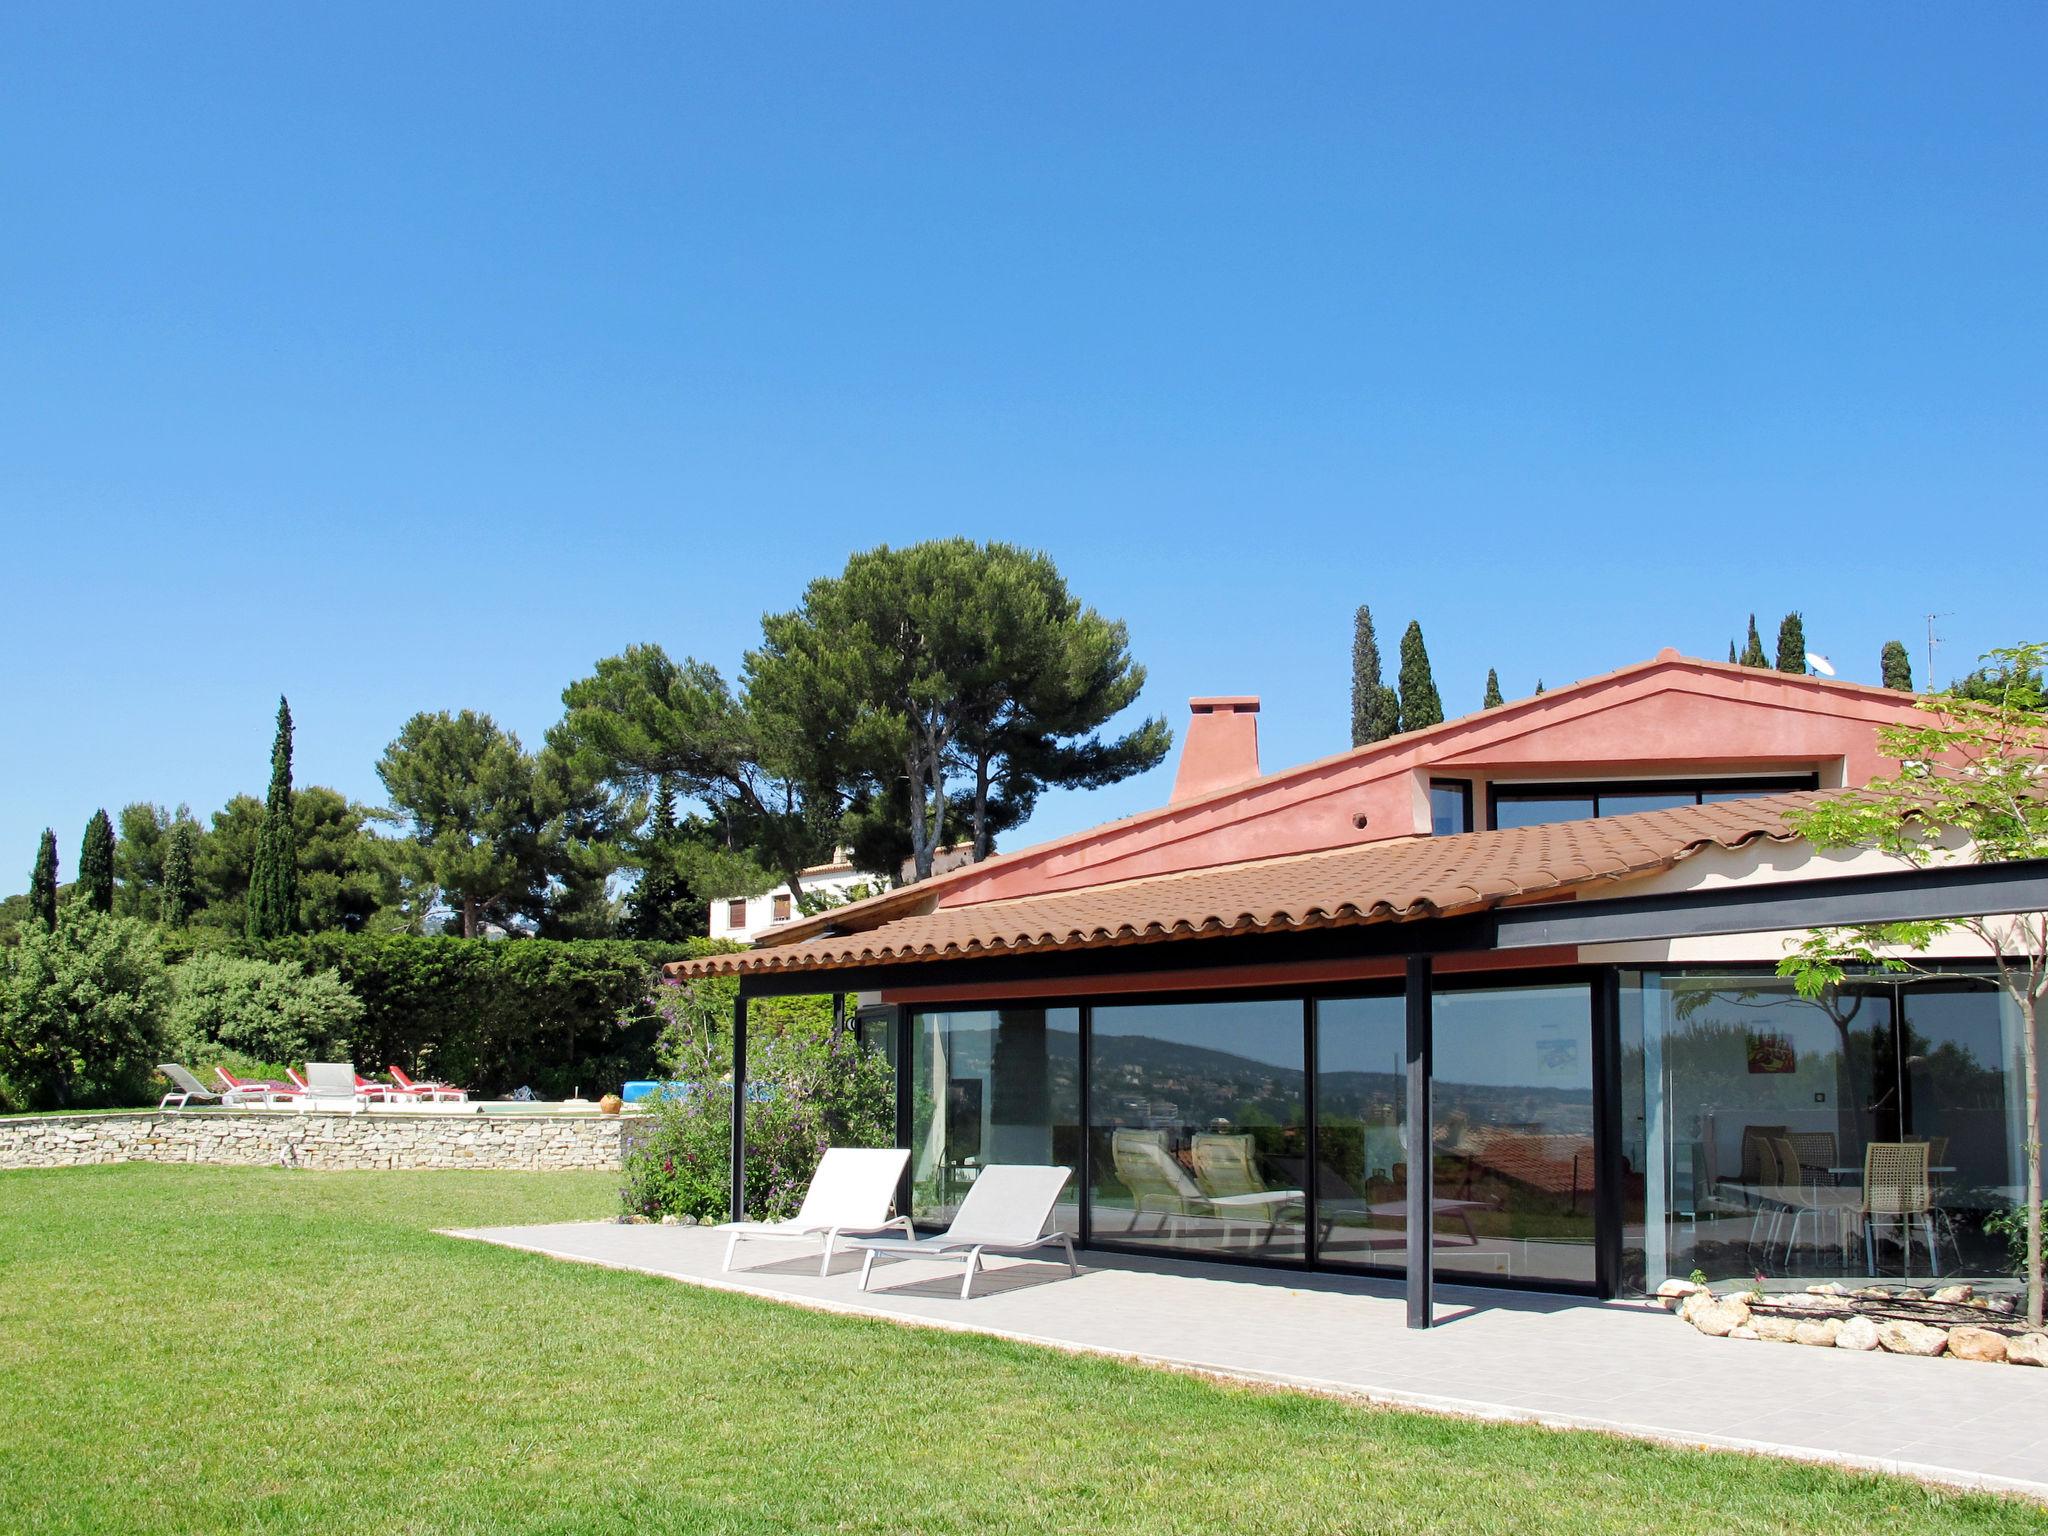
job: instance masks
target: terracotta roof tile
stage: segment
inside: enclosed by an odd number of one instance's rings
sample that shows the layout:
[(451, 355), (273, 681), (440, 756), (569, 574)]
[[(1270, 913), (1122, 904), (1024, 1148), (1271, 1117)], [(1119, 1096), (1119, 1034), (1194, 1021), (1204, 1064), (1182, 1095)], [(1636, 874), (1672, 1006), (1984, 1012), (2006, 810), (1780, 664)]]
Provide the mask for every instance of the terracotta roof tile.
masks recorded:
[(1809, 792), (1459, 836), (1381, 840), (1349, 848), (1274, 858), (896, 917), (863, 930), (669, 964), (673, 977), (840, 969), (995, 954), (1173, 941), (1212, 935), (1265, 933), (1423, 918), (1481, 908), (1516, 898), (1568, 895), (1600, 884), (1666, 869), (1703, 846), (1736, 847), (1759, 838), (1791, 840), (1784, 813), (1822, 798), (1821, 792)]

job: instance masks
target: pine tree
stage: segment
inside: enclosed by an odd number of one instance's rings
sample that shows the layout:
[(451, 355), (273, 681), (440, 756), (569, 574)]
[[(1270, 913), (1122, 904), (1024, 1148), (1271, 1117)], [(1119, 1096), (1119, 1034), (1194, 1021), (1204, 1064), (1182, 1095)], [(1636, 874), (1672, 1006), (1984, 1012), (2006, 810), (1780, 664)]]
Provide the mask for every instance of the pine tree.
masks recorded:
[(1898, 691), (1913, 692), (1909, 653), (1903, 643), (1897, 640), (1891, 640), (1884, 643), (1881, 655), (1882, 686)]
[(1747, 640), (1740, 658), (1741, 665), (1759, 668), (1768, 668), (1770, 664), (1762, 645), (1754, 614), (1749, 615)]
[(174, 823), (167, 837), (161, 873), (159, 893), (160, 904), (159, 918), (168, 927), (183, 928), (197, 904), (196, 862), (198, 833), (192, 821), (181, 819)]
[(114, 879), (114, 837), (111, 820), (103, 808), (95, 812), (86, 827), (79, 856), (78, 895), (87, 907), (102, 913), (111, 913), (113, 905)]
[(1482, 708), (1489, 709), (1500, 706), (1504, 701), (1500, 688), (1496, 670), (1489, 668), (1482, 704)]
[(54, 931), (57, 920), (58, 855), (54, 831), (46, 828), (42, 834), (33, 868), (29, 893), (31, 916), (41, 923), (45, 931)]
[(1403, 635), (1400, 648), (1399, 693), (1399, 727), (1402, 732), (1409, 732), (1442, 723), (1444, 716), (1440, 696), (1434, 683), (1419, 621), (1411, 621)]
[(1807, 653), (1802, 616), (1796, 610), (1783, 618), (1778, 634), (1776, 668), (1781, 672), (1804, 675), (1808, 672)]
[(1355, 613), (1352, 659), (1352, 746), (1357, 747), (1388, 738), (1400, 729), (1398, 695), (1383, 683), (1383, 666), (1369, 607), (1361, 605)]
[(269, 939), (292, 932), (297, 922), (297, 851), (292, 809), (292, 756), (293, 726), (288, 703), (281, 695), (273, 747), (271, 777), (262, 828), (259, 832), (247, 901), (246, 930), (250, 938)]

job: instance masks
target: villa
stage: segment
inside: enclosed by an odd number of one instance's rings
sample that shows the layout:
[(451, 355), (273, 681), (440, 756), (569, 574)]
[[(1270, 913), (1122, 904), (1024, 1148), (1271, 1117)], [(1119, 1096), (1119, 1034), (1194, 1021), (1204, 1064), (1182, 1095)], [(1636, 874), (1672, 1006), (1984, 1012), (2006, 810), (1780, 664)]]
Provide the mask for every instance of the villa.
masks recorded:
[(1788, 1285), (1908, 1274), (1993, 1282), (2008, 1271), (2004, 1243), (1983, 1222), (2021, 1200), (2025, 1131), (2018, 1017), (1989, 978), (1989, 955), (1961, 936), (1935, 948), (1948, 980), (1871, 976), (1811, 1004), (1773, 973), (1791, 938), (1812, 925), (2033, 910), (2048, 904), (2048, 876), (2037, 863), (1910, 871), (1873, 854), (1819, 853), (1791, 831), (1786, 813), (1885, 770), (1874, 733), (1914, 715), (1908, 694), (1686, 658), (1668, 649), (1648, 662), (1295, 768), (1260, 771), (1257, 698), (1195, 699), (1167, 806), (756, 933), (753, 950), (678, 963), (671, 974), (737, 976), (741, 1074), (747, 998), (819, 991), (859, 997), (859, 1017), (896, 1062), (898, 1144), (912, 1150), (903, 1198), (919, 1224), (945, 1222), (984, 1165), (1059, 1162), (1075, 1169), (1056, 1222), (1082, 1246), (1405, 1278), (1411, 1322), (1426, 1327), (1433, 1279), (1623, 1297), (1693, 1273)]

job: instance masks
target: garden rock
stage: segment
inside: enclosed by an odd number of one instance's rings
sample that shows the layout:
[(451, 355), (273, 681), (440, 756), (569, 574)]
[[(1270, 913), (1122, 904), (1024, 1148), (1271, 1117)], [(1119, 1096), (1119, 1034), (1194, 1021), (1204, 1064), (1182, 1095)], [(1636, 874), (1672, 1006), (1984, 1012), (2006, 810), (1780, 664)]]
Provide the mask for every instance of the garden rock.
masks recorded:
[(1807, 1294), (1818, 1296), (1843, 1297), (1850, 1295), (1849, 1289), (1838, 1282), (1828, 1282), (1823, 1284), (1809, 1286), (1806, 1288)]
[(1952, 1358), (2002, 1363), (2007, 1357), (2008, 1347), (2004, 1336), (1972, 1325), (1951, 1329), (1948, 1336), (1947, 1353)]
[(1803, 1320), (1797, 1323), (1794, 1330), (1793, 1341), (1798, 1344), (1817, 1347), (1835, 1347), (1842, 1325), (1841, 1319), (1831, 1318), (1823, 1320)]
[(1698, 1331), (1709, 1336), (1725, 1337), (1735, 1329), (1750, 1324), (1751, 1315), (1749, 1306), (1740, 1298), (1732, 1297), (1695, 1309), (1692, 1320)]
[(1796, 1328), (1800, 1326), (1800, 1320), (1787, 1316), (1768, 1314), (1754, 1314), (1750, 1325), (1760, 1339), (1776, 1342), (1793, 1342)]
[(1657, 1288), (1656, 1299), (1670, 1311), (1678, 1311), (1688, 1297), (1702, 1291), (1703, 1287), (1688, 1279), (1667, 1279)]
[(1760, 1336), (1753, 1327), (1744, 1326), (1732, 1329), (1727, 1337), (1733, 1339), (1757, 1340)]
[(1967, 1284), (1951, 1284), (1939, 1288), (1932, 1292), (1930, 1300), (1946, 1303), (1966, 1303), (1972, 1300), (1975, 1293), (1973, 1287)]
[(2042, 1367), (2048, 1367), (2048, 1334), (2030, 1333), (2006, 1340), (2006, 1358), (2009, 1363)]
[(1889, 1319), (1877, 1324), (1879, 1346), (1890, 1352), (1910, 1355), (1927, 1356), (1939, 1355), (1947, 1347), (1948, 1335), (1944, 1329), (1907, 1320)]
[(1858, 1315), (1844, 1321), (1835, 1339), (1836, 1348), (1866, 1352), (1880, 1349), (1878, 1325), (1870, 1317)]

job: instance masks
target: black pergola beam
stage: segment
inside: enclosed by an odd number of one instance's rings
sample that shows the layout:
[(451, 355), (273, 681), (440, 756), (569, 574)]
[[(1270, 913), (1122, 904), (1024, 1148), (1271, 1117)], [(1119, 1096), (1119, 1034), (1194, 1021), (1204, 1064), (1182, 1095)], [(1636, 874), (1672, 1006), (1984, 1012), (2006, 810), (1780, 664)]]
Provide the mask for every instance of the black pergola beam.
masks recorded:
[(1668, 894), (1553, 903), (1497, 910), (1495, 945), (1500, 950), (1659, 940), (1873, 923), (1933, 920), (2048, 909), (2048, 859), (1778, 882), (1761, 882)]
[(745, 1166), (746, 1144), (745, 1133), (747, 1014), (748, 998), (743, 990), (736, 1001), (734, 1014), (731, 1121), (731, 1177), (730, 1220), (737, 1222), (745, 1219)]
[(1410, 1329), (1427, 1329), (1433, 1325), (1434, 1237), (1433, 1016), (1432, 963), (1427, 955), (1415, 955), (1408, 958), (1405, 979), (1407, 1169), (1406, 1178), (1406, 1323)]

